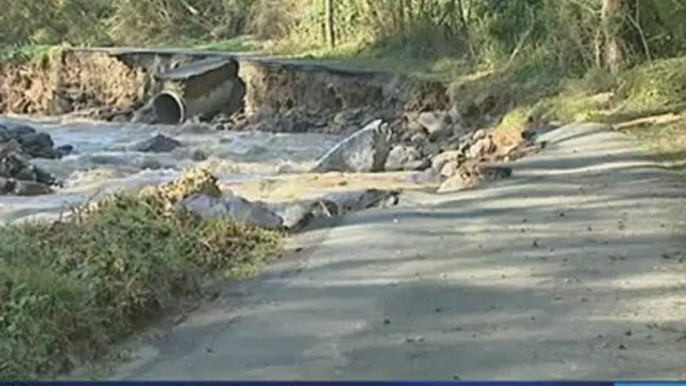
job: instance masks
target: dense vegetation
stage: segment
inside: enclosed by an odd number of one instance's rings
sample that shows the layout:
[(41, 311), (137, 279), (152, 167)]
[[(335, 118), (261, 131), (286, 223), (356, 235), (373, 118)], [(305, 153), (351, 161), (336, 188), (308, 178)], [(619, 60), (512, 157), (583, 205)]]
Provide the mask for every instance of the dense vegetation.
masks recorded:
[(326, 41), (327, 2), (333, 5), (330, 28), (341, 44), (353, 42), (359, 46), (402, 49), (417, 55), (459, 57), (477, 62), (507, 61), (525, 52), (535, 52), (566, 67), (589, 68), (615, 59), (635, 63), (640, 61), (677, 55), (686, 49), (686, 4), (681, 0), (530, 0), (512, 1), (490, 0), (137, 0), (64, 0), (24, 1), (0, 0), (3, 11), (0, 15), (0, 43), (5, 45), (52, 44), (67, 42), (73, 45), (179, 44), (185, 42), (229, 39), (247, 33), (263, 38), (286, 40), (301, 47), (319, 47)]

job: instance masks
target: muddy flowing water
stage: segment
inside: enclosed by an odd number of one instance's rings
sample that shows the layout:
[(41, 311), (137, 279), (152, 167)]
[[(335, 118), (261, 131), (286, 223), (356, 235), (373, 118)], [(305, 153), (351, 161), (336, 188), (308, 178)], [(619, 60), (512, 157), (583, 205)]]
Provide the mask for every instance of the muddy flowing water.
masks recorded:
[[(0, 222), (4, 223), (20, 219), (42, 217), (54, 217), (70, 205), (80, 202), (97, 195), (120, 190), (134, 190), (146, 185), (162, 183), (175, 178), (183, 169), (193, 166), (204, 166), (223, 182), (254, 180), (285, 173), (298, 173), (308, 170), (316, 159), (324, 153), (339, 140), (339, 136), (316, 134), (277, 134), (253, 131), (247, 132), (216, 131), (197, 125), (171, 126), (158, 126), (124, 123), (109, 123), (89, 121), (71, 121), (16, 117), (0, 117), (0, 123), (23, 123), (50, 134), (56, 146), (69, 145), (74, 146), (74, 153), (59, 160), (33, 159), (33, 163), (48, 170), (64, 182), (64, 186), (51, 195), (30, 197), (0, 196)], [(158, 133), (166, 135), (181, 142), (182, 146), (169, 153), (145, 153), (130, 150), (134, 144), (151, 137)], [(199, 160), (198, 152), (203, 152), (205, 160)]]

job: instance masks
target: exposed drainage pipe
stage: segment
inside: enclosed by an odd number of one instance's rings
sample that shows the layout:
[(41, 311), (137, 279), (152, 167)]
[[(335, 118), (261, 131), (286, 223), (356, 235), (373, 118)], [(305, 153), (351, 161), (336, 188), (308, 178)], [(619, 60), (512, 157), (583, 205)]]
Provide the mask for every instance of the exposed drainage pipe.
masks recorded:
[(220, 113), (231, 114), (239, 110), (242, 106), (245, 93), (245, 85), (240, 78), (236, 78), (224, 82), (198, 95), (191, 97), (185, 97), (172, 91), (163, 91), (154, 97), (152, 101), (153, 110), (158, 123), (171, 125), (183, 123), (187, 119), (196, 116), (204, 118), (211, 118), (212, 116)]
[(168, 91), (164, 91), (153, 98), (152, 105), (156, 120), (156, 121), (162, 124), (170, 124), (168, 125), (183, 123), (186, 119), (186, 112), (187, 108), (183, 98), (175, 93)]

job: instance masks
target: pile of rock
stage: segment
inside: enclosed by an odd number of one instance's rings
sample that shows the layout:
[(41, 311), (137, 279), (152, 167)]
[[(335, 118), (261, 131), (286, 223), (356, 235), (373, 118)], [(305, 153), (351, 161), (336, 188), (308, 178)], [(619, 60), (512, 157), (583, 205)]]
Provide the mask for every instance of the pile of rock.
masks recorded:
[(41, 133), (30, 127), (24, 126), (7, 127), (0, 124), (0, 195), (19, 195), (26, 196), (48, 194), (52, 192), (51, 186), (56, 184), (56, 179), (51, 174), (32, 164), (29, 158), (60, 158), (69, 148), (56, 149), (50, 136), (46, 133)]
[(357, 211), (378, 207), (394, 206), (398, 203), (399, 192), (371, 189), (367, 190), (328, 194), (318, 199), (286, 203), (275, 204), (258, 201), (250, 201), (229, 192), (219, 197), (215, 197), (199, 194), (191, 195), (177, 204), (174, 208), (190, 210), (204, 218), (228, 217), (240, 223), (272, 229), (278, 229), (292, 231), (299, 230), (311, 224), (316, 220), (334, 217)]
[(16, 142), (15, 146), (21, 149), (22, 153), (28, 157), (35, 158), (41, 158), (56, 159), (64, 156), (65, 148), (56, 148), (54, 143), (49, 134), (42, 132), (38, 132), (32, 127), (24, 125), (18, 125), (9, 127), (4, 125), (0, 125), (0, 144), (7, 144), (12, 142)]
[(436, 177), (442, 182), (439, 192), (455, 191), (474, 186), (481, 182), (490, 181), (510, 177), (512, 169), (502, 166), (491, 166), (487, 164), (509, 159), (517, 149), (499, 149), (488, 130), (470, 132), (464, 129), (455, 115), (444, 111), (431, 111), (412, 115), (407, 115), (402, 125), (393, 127), (381, 120), (377, 120), (343, 140), (318, 160), (311, 172), (340, 172), (363, 173), (387, 171), (424, 171)]
[(272, 229), (297, 230), (308, 225), (315, 219), (332, 217), (355, 211), (382, 206), (395, 205), (398, 201), (398, 192), (367, 190), (356, 192), (333, 193), (314, 200), (275, 204), (248, 200), (229, 192), (222, 192), (218, 186), (216, 177), (204, 169), (191, 169), (177, 179), (166, 184), (148, 187), (139, 192), (142, 197), (153, 197), (163, 204), (164, 209), (170, 213), (186, 210), (205, 218), (227, 217), (244, 224)]
[(490, 134), (483, 130), (478, 130), (472, 134), (464, 136), (457, 141), (454, 150), (449, 150), (438, 154), (431, 159), (431, 171), (439, 176), (443, 181), (437, 192), (452, 192), (476, 186), (482, 182), (498, 180), (509, 177), (513, 171), (509, 167), (488, 165), (488, 163), (497, 161), (500, 154), (497, 153), (498, 149)]

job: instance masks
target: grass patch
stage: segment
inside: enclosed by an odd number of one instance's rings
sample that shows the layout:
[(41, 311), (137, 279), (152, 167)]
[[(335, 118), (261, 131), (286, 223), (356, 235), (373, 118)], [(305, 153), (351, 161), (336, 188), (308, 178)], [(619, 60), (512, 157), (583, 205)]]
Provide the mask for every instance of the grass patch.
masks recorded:
[[(191, 40), (181, 43), (180, 46), (194, 49), (212, 51), (237, 52), (249, 52), (261, 50), (262, 46), (259, 42), (252, 40), (248, 37), (244, 36), (229, 39), (209, 41), (197, 40)], [(179, 42), (175, 42), (175, 45), (179, 46)]]
[(0, 61), (35, 62), (39, 62), (47, 60), (56, 55), (60, 54), (64, 47), (60, 45), (26, 45), (22, 46), (0, 46)]
[(200, 295), (208, 281), (229, 277), (238, 277), (253, 274), (280, 245), (281, 234), (235, 223), (227, 219), (203, 219), (190, 213), (170, 214), (165, 203), (154, 195), (140, 196), (120, 195), (103, 202), (95, 209), (75, 212), (68, 220), (56, 223), (36, 222), (0, 227), (0, 379), (32, 379), (49, 377), (69, 371), (79, 364), (100, 358), (107, 353), (108, 346), (133, 332), (182, 298)]
[(316, 61), (325, 64), (363, 68), (401, 75), (410, 76), (421, 79), (449, 82), (461, 76), (471, 73), (474, 69), (473, 64), (463, 59), (451, 56), (417, 55), (410, 50), (405, 50), (381, 48), (370, 48), (364, 41), (349, 41), (332, 48), (318, 46), (314, 47), (303, 46), (299, 42), (293, 43), (288, 40), (282, 40), (268, 52), (276, 56), (284, 56), (299, 59)]

